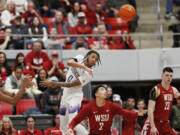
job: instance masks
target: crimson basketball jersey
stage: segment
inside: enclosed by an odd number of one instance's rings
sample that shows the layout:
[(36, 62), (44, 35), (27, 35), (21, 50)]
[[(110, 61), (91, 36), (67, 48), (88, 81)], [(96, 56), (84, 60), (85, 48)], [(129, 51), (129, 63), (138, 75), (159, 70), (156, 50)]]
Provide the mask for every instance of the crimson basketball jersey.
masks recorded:
[(137, 116), (137, 112), (132, 111), (128, 111), (122, 108), (118, 105), (114, 103), (108, 102), (102, 107), (98, 107), (96, 104), (95, 100), (93, 100), (81, 110), (78, 114), (71, 122), (69, 126), (69, 128), (73, 128), (85, 118), (88, 117), (89, 119), (90, 130), (90, 134), (101, 135), (111, 135), (111, 128), (112, 122), (114, 115), (118, 114), (123, 116), (130, 117), (130, 119), (137, 119), (138, 115)]
[(168, 120), (169, 118), (170, 113), (172, 108), (174, 97), (173, 89), (171, 85), (168, 90), (165, 90), (160, 83), (159, 85), (158, 83), (157, 87), (160, 91), (160, 94), (157, 99), (156, 102), (154, 114), (154, 119), (157, 120)]

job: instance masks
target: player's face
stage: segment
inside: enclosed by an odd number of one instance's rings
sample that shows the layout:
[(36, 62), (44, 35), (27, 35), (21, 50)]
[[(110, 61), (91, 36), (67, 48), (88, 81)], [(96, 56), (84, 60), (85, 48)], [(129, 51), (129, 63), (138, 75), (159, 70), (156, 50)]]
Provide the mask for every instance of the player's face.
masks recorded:
[(99, 58), (97, 54), (93, 53), (89, 54), (91, 55), (88, 55), (87, 59), (88, 61), (88, 66), (91, 67), (95, 65)]
[(107, 92), (105, 88), (104, 87), (100, 87), (96, 93), (96, 99), (97, 97), (105, 99), (107, 98)]
[(166, 84), (170, 84), (172, 82), (173, 74), (172, 72), (164, 72), (162, 75), (162, 81), (166, 83)]

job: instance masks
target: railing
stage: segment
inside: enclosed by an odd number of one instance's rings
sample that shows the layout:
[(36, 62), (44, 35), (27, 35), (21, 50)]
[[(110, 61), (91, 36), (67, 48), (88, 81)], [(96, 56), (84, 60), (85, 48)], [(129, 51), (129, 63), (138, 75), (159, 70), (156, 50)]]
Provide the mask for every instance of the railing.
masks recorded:
[[(159, 32), (161, 33), (148, 33), (140, 34), (134, 33), (136, 34), (130, 34), (131, 38), (132, 38), (137, 49), (155, 48), (167, 48), (172, 47), (173, 43), (173, 36), (180, 36), (180, 33), (165, 33)], [(73, 38), (80, 37), (98, 37), (100, 43), (102, 48), (101, 38), (104, 37), (118, 37), (129, 36), (124, 34), (123, 35), (119, 34), (104, 34), (100, 35), (88, 34), (86, 35), (48, 35), (48, 37), (59, 37), (64, 38), (69, 37)], [(26, 41), (29, 37), (30, 39), (32, 35), (26, 35), (12, 34), (7, 36), (13, 37), (20, 36), (24, 37), (24, 47), (26, 50)], [(33, 35), (33, 37), (43, 37), (43, 35)], [(2, 34), (1, 33), (0, 37), (6, 36), (8, 35)]]

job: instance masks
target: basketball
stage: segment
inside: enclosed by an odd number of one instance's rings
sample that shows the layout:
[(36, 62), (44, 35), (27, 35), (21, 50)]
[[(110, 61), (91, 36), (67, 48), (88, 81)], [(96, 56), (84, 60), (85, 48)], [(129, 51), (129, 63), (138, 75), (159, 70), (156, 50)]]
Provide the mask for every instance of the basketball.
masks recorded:
[(130, 21), (134, 19), (132, 18), (134, 18), (136, 14), (136, 10), (135, 9), (132, 5), (128, 4), (126, 4), (122, 6), (119, 11), (120, 18), (126, 21)]

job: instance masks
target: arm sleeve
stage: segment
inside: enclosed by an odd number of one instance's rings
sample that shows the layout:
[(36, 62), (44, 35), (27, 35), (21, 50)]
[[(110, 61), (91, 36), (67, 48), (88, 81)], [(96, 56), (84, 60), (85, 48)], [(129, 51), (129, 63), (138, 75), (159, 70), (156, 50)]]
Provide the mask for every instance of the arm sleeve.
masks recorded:
[(84, 73), (84, 74), (79, 77), (79, 79), (81, 83), (82, 86), (86, 85), (88, 83), (92, 80), (92, 76), (90, 75), (89, 74), (86, 70)]
[(157, 94), (157, 90), (154, 86), (154, 88), (152, 88), (151, 92), (150, 90), (149, 99), (155, 101), (157, 100), (156, 92)]
[(120, 106), (116, 104), (112, 103), (112, 107), (113, 109), (112, 110), (114, 114), (118, 114), (125, 117), (129, 117), (131, 119), (137, 119), (138, 117), (138, 113), (133, 111), (128, 111), (124, 109)]
[(84, 118), (88, 117), (90, 113), (89, 114), (90, 110), (90, 106), (88, 105), (81, 110), (80, 111), (78, 114), (79, 115), (75, 115), (77, 116), (73, 119), (69, 125), (69, 128), (73, 129), (76, 125), (80, 123)]

